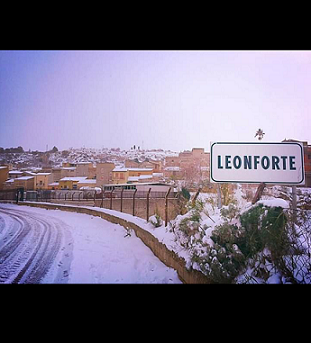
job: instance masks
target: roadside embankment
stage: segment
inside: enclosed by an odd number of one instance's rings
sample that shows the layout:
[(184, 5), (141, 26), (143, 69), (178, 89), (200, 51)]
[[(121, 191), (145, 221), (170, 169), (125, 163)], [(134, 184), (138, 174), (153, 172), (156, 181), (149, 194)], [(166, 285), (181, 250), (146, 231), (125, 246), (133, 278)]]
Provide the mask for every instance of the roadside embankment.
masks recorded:
[(194, 269), (187, 269), (186, 266), (185, 260), (169, 249), (149, 232), (145, 230), (134, 222), (128, 220), (109, 213), (109, 210), (98, 208), (97, 209), (83, 206), (63, 205), (59, 204), (34, 202), (19, 202), (19, 205), (23, 205), (43, 208), (48, 209), (57, 209), (65, 211), (88, 214), (94, 216), (98, 216), (112, 223), (122, 225), (125, 229), (134, 231), (137, 237), (141, 239), (145, 245), (149, 247), (156, 256), (166, 265), (176, 270), (180, 279), (183, 283), (192, 284), (213, 283), (206, 276), (199, 271)]

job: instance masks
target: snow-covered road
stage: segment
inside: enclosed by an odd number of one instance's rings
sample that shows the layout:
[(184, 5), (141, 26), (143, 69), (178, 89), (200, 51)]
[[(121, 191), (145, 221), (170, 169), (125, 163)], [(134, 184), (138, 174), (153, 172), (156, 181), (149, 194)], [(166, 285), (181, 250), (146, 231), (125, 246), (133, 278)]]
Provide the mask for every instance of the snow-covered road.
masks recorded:
[(48, 210), (10, 204), (0, 204), (0, 283), (181, 283), (175, 270), (166, 266), (135, 236), (133, 231), (130, 236), (122, 226), (108, 222), (100, 218), (84, 214), (70, 213), (58, 210)]

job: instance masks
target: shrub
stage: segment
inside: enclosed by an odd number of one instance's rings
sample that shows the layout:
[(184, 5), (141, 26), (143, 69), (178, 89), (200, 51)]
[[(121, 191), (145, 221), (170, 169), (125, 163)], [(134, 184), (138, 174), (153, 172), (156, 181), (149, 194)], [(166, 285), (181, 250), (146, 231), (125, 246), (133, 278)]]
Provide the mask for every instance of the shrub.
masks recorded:
[(232, 221), (232, 219), (236, 218), (239, 212), (239, 208), (237, 207), (235, 203), (231, 203), (227, 206), (223, 206), (220, 211), (222, 217), (227, 221), (227, 220)]
[(260, 204), (240, 216), (240, 221), (242, 226), (245, 230), (245, 245), (243, 248), (244, 254), (248, 257), (252, 257), (257, 253), (266, 247), (270, 250), (272, 257), (276, 260), (288, 252), (290, 245), (290, 241), (286, 226), (287, 219), (281, 207), (269, 207), (267, 208)]
[[(208, 276), (212, 278), (214, 282), (223, 283), (230, 283), (250, 265), (257, 268), (255, 276), (267, 279), (270, 275), (269, 270), (265, 267), (265, 263), (273, 264), (274, 268), (278, 270), (283, 266), (282, 261), (283, 257), (288, 254), (291, 244), (286, 227), (287, 220), (282, 208), (278, 207), (268, 208), (261, 204), (252, 208), (240, 216), (240, 225), (231, 224), (226, 220), (223, 224), (216, 226), (212, 233), (211, 238), (214, 243), (214, 247), (208, 247), (205, 254), (194, 253), (192, 261), (198, 263), (202, 271)], [(230, 209), (224, 209), (222, 215), (229, 215), (226, 211)]]
[(190, 200), (191, 195), (190, 194), (189, 190), (187, 188), (183, 187), (181, 191), (182, 194), (185, 199)]
[(159, 227), (163, 225), (163, 221), (160, 216), (156, 213), (156, 214), (152, 216), (149, 218), (149, 222), (155, 227)]

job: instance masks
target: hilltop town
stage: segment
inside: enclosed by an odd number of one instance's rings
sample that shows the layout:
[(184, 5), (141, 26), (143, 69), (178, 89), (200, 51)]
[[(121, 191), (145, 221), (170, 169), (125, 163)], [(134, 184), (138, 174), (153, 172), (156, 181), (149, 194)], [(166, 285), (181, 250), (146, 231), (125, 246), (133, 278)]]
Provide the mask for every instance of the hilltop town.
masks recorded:
[(67, 150), (60, 151), (54, 146), (52, 150), (44, 152), (32, 151), (25, 152), (22, 147), (7, 149), (0, 148), (0, 189), (4, 190), (15, 189), (21, 187), (27, 190), (45, 189), (50, 190), (73, 189), (90, 189), (109, 184), (124, 184), (154, 182), (158, 182), (193, 188), (208, 186), (209, 181), (209, 153), (204, 151), (204, 148), (194, 148), (188, 151), (178, 152), (163, 149), (143, 150), (134, 145), (130, 150), (122, 150), (118, 148), (106, 148), (98, 149), (85, 147), (78, 149), (71, 148)]
[[(26, 151), (21, 147), (5, 149), (0, 147), (0, 190), (7, 190), (21, 188), (28, 190), (96, 189), (111, 184), (151, 183), (155, 182), (169, 184), (180, 189), (184, 187), (194, 190), (200, 188), (207, 191), (214, 189), (209, 179), (210, 165), (210, 154), (202, 148), (194, 148), (179, 153), (174, 151), (161, 149), (145, 150), (134, 144), (129, 150), (122, 150), (118, 148), (104, 148), (100, 149), (90, 148), (71, 148), (61, 151), (55, 146), (50, 150), (44, 152), (36, 151)], [(304, 157), (306, 177), (306, 188), (311, 186), (310, 172), (311, 148), (307, 142), (303, 142), (305, 155)]]

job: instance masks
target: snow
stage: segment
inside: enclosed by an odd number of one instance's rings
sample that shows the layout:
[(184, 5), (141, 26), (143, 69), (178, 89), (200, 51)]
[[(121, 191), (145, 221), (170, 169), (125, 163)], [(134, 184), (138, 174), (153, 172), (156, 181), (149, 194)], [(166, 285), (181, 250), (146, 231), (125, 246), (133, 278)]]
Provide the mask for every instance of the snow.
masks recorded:
[[(121, 226), (90, 215), (67, 212), (58, 210), (49, 210), (24, 206), (22, 207), (11, 204), (0, 204), (1, 209), (16, 209), (30, 215), (43, 216), (49, 224), (59, 220), (63, 225), (63, 235), (61, 248), (52, 266), (41, 283), (155, 283), (181, 283), (175, 270), (164, 265), (140, 239), (136, 237), (134, 232), (128, 232)], [(2, 216), (6, 226), (10, 224), (8, 217)]]
[(176, 166), (172, 167), (165, 167), (164, 170), (169, 171), (180, 171), (181, 170), (180, 167)]
[(85, 183), (83, 182), (87, 179), (86, 175), (85, 177), (76, 176), (72, 177), (68, 176), (70, 177), (65, 177), (59, 180), (62, 181), (76, 181), (81, 182)]
[(273, 198), (275, 199), (265, 200), (261, 200), (256, 203), (259, 204), (263, 204), (264, 206), (271, 207), (280, 207), (288, 210), (289, 206), (288, 202), (283, 199), (277, 198)]
[(29, 180), (35, 178), (32, 176), (24, 176), (16, 178), (16, 180)]
[[(127, 232), (123, 227), (115, 228), (115, 224), (110, 224), (97, 217), (91, 217), (91, 224), (80, 214), (71, 214), (67, 212), (49, 210), (48, 215), (52, 214), (64, 221), (71, 227), (69, 230), (74, 243), (73, 257), (71, 265), (73, 269), (69, 275), (69, 282), (180, 282), (175, 274), (167, 278), (161, 266), (157, 268), (164, 273), (155, 278), (149, 279), (152, 263), (142, 261), (144, 254), (139, 255), (139, 249), (128, 251), (124, 247), (132, 243), (132, 239), (136, 238), (134, 233), (126, 237)], [(189, 241), (188, 248), (184, 245), (181, 237), (174, 228), (178, 227), (180, 222), (186, 218), (191, 216), (191, 212), (178, 216), (165, 228), (164, 222), (160, 227), (156, 227), (151, 223), (141, 218), (117, 211), (95, 207), (85, 207), (112, 215), (134, 223), (150, 233), (166, 246), (169, 250), (173, 251), (179, 256), (185, 259), (187, 266), (200, 270), (200, 265), (191, 261), (192, 250), (196, 248), (196, 240), (201, 234), (203, 243), (209, 245), (213, 251), (214, 243), (211, 237), (215, 228), (226, 220), (231, 220), (231, 224), (240, 224), (237, 218), (229, 219), (221, 216), (221, 211), (217, 207), (217, 195), (200, 193), (198, 199), (204, 202), (204, 208), (201, 214), (199, 230)], [(280, 190), (276, 188), (272, 190), (272, 195), (264, 195), (257, 204), (253, 205), (245, 199), (242, 189), (239, 185), (234, 194), (237, 206), (240, 214), (259, 204), (269, 207), (280, 207), (289, 210), (289, 201), (277, 197)], [(271, 267), (267, 259), (263, 267), (270, 272), (269, 278), (265, 281), (252, 275), (254, 268), (248, 267), (244, 273), (236, 278), (235, 283), (284, 283), (289, 282)], [(294, 275), (299, 280), (311, 282), (303, 273), (302, 267), (307, 263), (300, 257), (295, 263), (299, 266), (298, 271), (304, 276)], [(106, 241), (114, 242), (121, 252), (116, 253), (112, 247), (106, 247)], [(119, 275), (112, 266), (115, 262), (117, 266), (124, 264)], [(86, 250), (90, 256), (88, 259), (84, 258), (83, 251), (76, 251), (79, 247)], [(310, 248), (309, 238), (305, 238), (304, 244), (306, 249)], [(101, 239), (101, 231), (105, 231), (107, 235)], [(233, 246), (235, 253), (239, 253), (238, 246)], [(107, 262), (103, 259), (107, 252), (109, 258)], [(70, 215), (70, 220), (66, 221), (65, 215)], [(269, 252), (263, 251), (264, 255), (268, 256)], [(101, 230), (103, 221), (105, 229)], [(153, 215), (150, 219), (156, 221)], [(79, 272), (75, 274), (74, 270), (80, 270)], [(228, 205), (221, 208), (228, 209)], [(201, 251), (204, 255), (204, 246)], [(135, 275), (132, 279), (132, 271)], [(127, 274), (132, 270), (131, 275)], [(76, 216), (82, 219), (78, 220)], [(310, 193), (310, 190), (305, 192)]]

